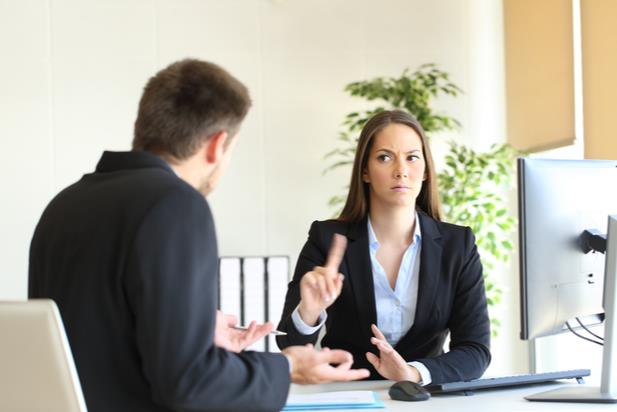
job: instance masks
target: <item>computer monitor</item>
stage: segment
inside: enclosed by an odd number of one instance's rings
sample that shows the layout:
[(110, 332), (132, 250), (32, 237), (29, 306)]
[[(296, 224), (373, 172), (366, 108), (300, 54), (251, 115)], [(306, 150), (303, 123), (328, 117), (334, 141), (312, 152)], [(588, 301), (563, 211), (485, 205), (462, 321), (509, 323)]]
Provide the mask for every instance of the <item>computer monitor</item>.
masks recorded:
[[(617, 214), (617, 161), (571, 160), (553, 160), (521, 158), (518, 162), (519, 221), (521, 302), (521, 339), (528, 339), (555, 334), (567, 330), (564, 326), (575, 318), (595, 321), (606, 317), (602, 385), (601, 389), (584, 387), (555, 394), (528, 397), (529, 400), (590, 402), (617, 402), (617, 385), (610, 380), (610, 370), (617, 371), (612, 357), (614, 341), (611, 337), (614, 320), (612, 308), (615, 297), (615, 280), (617, 263), (617, 218), (608, 217)], [(603, 243), (607, 254), (592, 251), (584, 252), (589, 237), (581, 236), (587, 229), (587, 234), (595, 232), (599, 234), (595, 239), (609, 238)]]
[(596, 229), (606, 234), (608, 214), (617, 214), (617, 161), (567, 160), (553, 160), (521, 158), (518, 165), (519, 183), (519, 218), (521, 302), (521, 339), (528, 339), (555, 334), (567, 330), (565, 323), (577, 317), (597, 322), (597, 315), (604, 312), (602, 302), (605, 254), (590, 252), (584, 254), (578, 244), (581, 233), (587, 229)]

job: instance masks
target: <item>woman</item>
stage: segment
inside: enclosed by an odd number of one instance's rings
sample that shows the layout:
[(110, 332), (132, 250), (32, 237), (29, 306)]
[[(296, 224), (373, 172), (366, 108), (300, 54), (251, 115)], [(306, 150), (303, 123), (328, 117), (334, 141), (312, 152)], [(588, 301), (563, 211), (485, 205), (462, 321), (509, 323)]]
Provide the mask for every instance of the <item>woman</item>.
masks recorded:
[[(480, 378), (490, 362), (490, 329), (480, 260), (472, 231), (468, 228), (442, 222), (433, 160), (421, 126), (413, 117), (403, 111), (384, 111), (371, 118), (362, 130), (358, 143), (347, 201), (338, 219), (312, 223), (307, 241), (300, 254), (293, 279), (289, 285), (279, 329), (288, 333), (276, 339), (281, 348), (294, 344), (315, 343), (324, 324), (326, 331), (322, 341), (322, 346), (347, 350), (354, 355), (354, 367), (369, 368), (372, 379), (409, 380), (423, 385)], [(445, 354), (442, 348), (450, 332), (450, 350)]]

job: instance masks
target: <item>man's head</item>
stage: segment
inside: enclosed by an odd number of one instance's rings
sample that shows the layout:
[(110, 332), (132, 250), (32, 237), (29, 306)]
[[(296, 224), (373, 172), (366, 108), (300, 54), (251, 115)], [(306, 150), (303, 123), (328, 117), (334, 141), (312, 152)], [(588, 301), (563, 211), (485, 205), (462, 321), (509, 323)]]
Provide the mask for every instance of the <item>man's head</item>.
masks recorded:
[(211, 190), (228, 161), (229, 153), (228, 146), (237, 132), (250, 107), (251, 103), (247, 88), (239, 81), (222, 68), (214, 64), (193, 59), (186, 59), (174, 63), (163, 69), (148, 81), (141, 98), (134, 130), (133, 150), (144, 150), (159, 155), (172, 165), (190, 164), (198, 167), (200, 161), (211, 167), (207, 172), (207, 176), (202, 176), (195, 182), (196, 167), (191, 172), (191, 183), (206, 194)]

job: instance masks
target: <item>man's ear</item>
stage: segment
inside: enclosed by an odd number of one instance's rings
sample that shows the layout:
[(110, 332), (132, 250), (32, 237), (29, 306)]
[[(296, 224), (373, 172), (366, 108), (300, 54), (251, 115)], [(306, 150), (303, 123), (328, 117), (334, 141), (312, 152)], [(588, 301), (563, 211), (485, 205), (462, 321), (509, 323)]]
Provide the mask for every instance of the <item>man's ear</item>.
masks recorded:
[(228, 133), (225, 131), (219, 131), (214, 134), (207, 140), (205, 154), (207, 162), (213, 164), (218, 163), (223, 155), (228, 137)]

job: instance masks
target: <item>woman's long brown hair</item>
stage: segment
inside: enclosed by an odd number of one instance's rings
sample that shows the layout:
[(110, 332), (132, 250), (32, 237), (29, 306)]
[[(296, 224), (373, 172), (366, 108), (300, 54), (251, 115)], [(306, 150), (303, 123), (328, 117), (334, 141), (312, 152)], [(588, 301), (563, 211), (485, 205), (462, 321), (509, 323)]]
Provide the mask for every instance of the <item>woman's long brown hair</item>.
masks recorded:
[(426, 213), (436, 220), (441, 220), (441, 208), (437, 184), (437, 179), (431, 152), (423, 129), (419, 122), (407, 112), (396, 110), (391, 111), (383, 111), (377, 114), (366, 123), (360, 134), (355, 155), (350, 185), (345, 205), (337, 220), (356, 223), (361, 221), (366, 217), (370, 210), (369, 184), (363, 181), (362, 176), (367, 167), (368, 157), (376, 134), (388, 125), (393, 123), (406, 125), (413, 129), (420, 138), (426, 166), (426, 178), (423, 183), (421, 190), (416, 200), (416, 208)]

